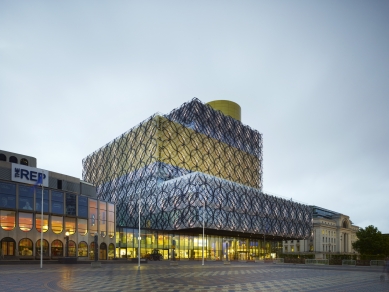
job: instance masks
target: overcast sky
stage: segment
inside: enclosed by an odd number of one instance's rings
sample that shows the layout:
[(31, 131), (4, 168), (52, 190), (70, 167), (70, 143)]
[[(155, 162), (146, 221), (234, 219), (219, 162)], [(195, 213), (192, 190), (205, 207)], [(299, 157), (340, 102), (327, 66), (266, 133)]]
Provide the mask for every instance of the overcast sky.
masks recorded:
[(262, 133), (264, 140), (264, 191), (345, 214), (358, 226), (365, 227), (372, 224), (385, 233), (389, 231), (389, 1), (215, 1), (10, 1), (0, 0), (0, 149), (33, 156), (38, 159), (38, 167), (81, 178), (83, 158), (156, 112), (167, 113), (195, 97), (204, 102), (225, 98), (239, 103), (242, 109), (242, 122)]

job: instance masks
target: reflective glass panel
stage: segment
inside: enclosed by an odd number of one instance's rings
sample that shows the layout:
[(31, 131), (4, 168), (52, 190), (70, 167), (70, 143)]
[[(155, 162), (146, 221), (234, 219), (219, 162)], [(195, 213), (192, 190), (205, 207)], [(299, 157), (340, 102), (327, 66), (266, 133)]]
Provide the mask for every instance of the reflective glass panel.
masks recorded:
[(53, 191), (52, 190), (51, 199), (51, 212), (54, 213), (58, 214), (62, 214), (64, 213), (63, 208), (64, 210), (64, 201), (63, 192)]
[(33, 226), (33, 214), (31, 213), (21, 213), (20, 211), (19, 216), (19, 226), (20, 230), (24, 231), (26, 232), (31, 230)]
[(108, 204), (108, 236), (111, 238), (115, 237), (114, 236), (115, 227), (114, 224), (114, 205), (109, 203)]
[[(41, 221), (41, 214), (36, 214), (36, 218), (35, 222), (36, 230), (39, 232), (41, 232), (41, 226), (42, 228)], [(48, 228), (48, 215), (43, 215), (43, 232), (47, 232)]]
[(76, 216), (76, 200), (77, 196), (74, 194), (66, 193), (66, 215), (71, 215)]
[(53, 232), (57, 234), (60, 234), (63, 230), (63, 217), (61, 216), (51, 216), (51, 227)]
[(28, 210), (33, 210), (33, 209), (34, 203), (33, 205), (34, 197), (34, 188), (30, 186), (19, 185), (19, 209)]
[(78, 196), (78, 216), (83, 218), (87, 218), (88, 216), (88, 198), (84, 196)]
[(65, 232), (69, 232), (70, 235), (75, 233), (76, 227), (76, 218), (73, 218), (65, 217)]
[(89, 228), (91, 237), (92, 236), (94, 236), (97, 231), (97, 201), (92, 199), (89, 199), (89, 221), (90, 226)]
[[(42, 189), (41, 188), (37, 188), (36, 191), (36, 198), (35, 207), (36, 205), (35, 211), (37, 212), (41, 212), (42, 193)], [(44, 192), (43, 201), (43, 212), (48, 213), (49, 211), (49, 191), (46, 189), (44, 189), (43, 194)]]
[(100, 231), (102, 237), (105, 237), (107, 232), (107, 217), (106, 206), (106, 202), (99, 201), (99, 207)]
[(15, 211), (0, 210), (0, 224), (2, 228), (3, 229), (9, 231), (14, 229), (15, 225)]
[(81, 235), (86, 235), (87, 233), (87, 219), (83, 219), (79, 218), (77, 219), (78, 223), (78, 233)]
[(4, 183), (0, 182), (0, 208), (9, 208), (16, 209), (16, 184)]
[(69, 239), (68, 245), (69, 243), (68, 250), (68, 255), (71, 257), (75, 257), (76, 255), (76, 245), (74, 241), (70, 240)]

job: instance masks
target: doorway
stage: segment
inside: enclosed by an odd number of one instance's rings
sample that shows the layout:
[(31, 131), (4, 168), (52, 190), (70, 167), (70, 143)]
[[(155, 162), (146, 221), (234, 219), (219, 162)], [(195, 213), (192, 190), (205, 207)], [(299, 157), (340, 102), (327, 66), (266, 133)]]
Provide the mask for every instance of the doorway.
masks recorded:
[(162, 255), (164, 260), (169, 260), (169, 249), (163, 249), (162, 251)]
[(4, 256), (15, 256), (15, 251), (16, 243), (13, 239), (9, 237), (4, 237), (1, 242), (2, 254)]

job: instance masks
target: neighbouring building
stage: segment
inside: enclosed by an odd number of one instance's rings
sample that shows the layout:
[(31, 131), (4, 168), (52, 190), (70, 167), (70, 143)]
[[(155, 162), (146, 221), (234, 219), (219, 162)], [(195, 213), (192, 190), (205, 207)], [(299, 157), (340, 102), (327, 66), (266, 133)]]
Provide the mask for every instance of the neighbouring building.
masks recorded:
[(288, 240), (284, 240), (283, 245), (283, 250), (285, 254), (303, 254), (310, 253), (315, 255), (315, 258), (327, 258), (332, 254), (355, 254), (356, 252), (352, 247), (352, 243), (357, 240), (356, 232), (359, 230), (359, 227), (354, 225), (350, 219), (349, 216), (322, 208), (316, 206), (312, 206), (313, 218), (313, 232), (312, 237), (303, 240), (299, 239)]

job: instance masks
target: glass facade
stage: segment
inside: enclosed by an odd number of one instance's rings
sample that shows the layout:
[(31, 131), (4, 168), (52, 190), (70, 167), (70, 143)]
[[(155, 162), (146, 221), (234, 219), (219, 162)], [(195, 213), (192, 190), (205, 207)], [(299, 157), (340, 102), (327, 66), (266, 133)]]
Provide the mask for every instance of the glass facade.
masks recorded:
[[(141, 230), (141, 256), (142, 258), (151, 253), (154, 249), (158, 249), (164, 260), (170, 259), (174, 250), (177, 259), (202, 259), (203, 255), (203, 246), (204, 248), (204, 258), (210, 260), (250, 260), (274, 257), (282, 253), (282, 241), (266, 241), (262, 239), (255, 239), (226, 236), (206, 235), (203, 240), (202, 234), (173, 234), (161, 231), (145, 230)], [(125, 228), (118, 228), (116, 236), (116, 257), (121, 258), (137, 258), (138, 250), (137, 229)]]
[(11, 183), (6, 183), (0, 182), (0, 208), (12, 208), (12, 209), (16, 208), (16, 185)]

